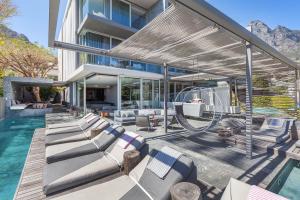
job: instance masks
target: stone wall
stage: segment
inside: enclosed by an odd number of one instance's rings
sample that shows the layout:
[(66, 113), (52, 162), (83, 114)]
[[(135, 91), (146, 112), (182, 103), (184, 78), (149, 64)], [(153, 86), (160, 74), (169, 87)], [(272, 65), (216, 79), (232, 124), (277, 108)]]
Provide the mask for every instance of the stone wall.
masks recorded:
[(5, 102), (3, 97), (0, 97), (0, 119), (4, 118), (5, 114)]

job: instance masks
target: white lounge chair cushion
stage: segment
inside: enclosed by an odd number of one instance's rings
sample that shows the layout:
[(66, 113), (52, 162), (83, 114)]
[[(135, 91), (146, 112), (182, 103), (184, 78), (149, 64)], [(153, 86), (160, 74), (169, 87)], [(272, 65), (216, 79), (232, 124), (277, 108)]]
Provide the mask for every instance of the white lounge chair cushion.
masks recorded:
[(248, 196), (251, 186), (245, 183), (232, 178), (231, 178), (221, 198), (221, 200), (247, 200), (248, 198)]

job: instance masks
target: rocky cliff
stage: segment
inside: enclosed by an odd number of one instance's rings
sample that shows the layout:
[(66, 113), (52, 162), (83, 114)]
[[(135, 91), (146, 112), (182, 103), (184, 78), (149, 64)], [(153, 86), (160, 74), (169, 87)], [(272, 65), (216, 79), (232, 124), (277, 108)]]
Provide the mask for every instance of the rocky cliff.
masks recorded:
[(261, 21), (257, 20), (255, 21), (250, 22), (250, 26), (252, 27), (252, 32), (273, 47), (291, 59), (295, 61), (300, 63), (300, 30), (292, 30), (286, 27), (279, 25), (273, 29), (272, 29), (267, 25)]

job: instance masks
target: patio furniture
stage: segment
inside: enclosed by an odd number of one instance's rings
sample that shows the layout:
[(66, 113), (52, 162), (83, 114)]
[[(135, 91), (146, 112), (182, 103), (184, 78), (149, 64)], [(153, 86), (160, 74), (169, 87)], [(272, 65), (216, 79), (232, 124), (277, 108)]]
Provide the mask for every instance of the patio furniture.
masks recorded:
[(197, 118), (201, 117), (203, 114), (204, 109), (205, 111), (205, 104), (203, 103), (183, 103), (182, 108), (183, 106), (183, 110), (184, 116), (192, 117)]
[(115, 111), (114, 112), (114, 122), (117, 123), (122, 124), (120, 125), (133, 123), (135, 122), (135, 118), (137, 110), (117, 110)]
[(149, 132), (152, 127), (150, 120), (150, 117), (148, 116), (136, 116), (136, 122), (135, 120), (136, 130), (140, 129), (144, 129), (145, 127)]
[(125, 132), (124, 128), (118, 125), (112, 125), (104, 130), (101, 134), (90, 140), (87, 140), (75, 142), (60, 144), (55, 145), (47, 146), (46, 151), (46, 159), (47, 163), (51, 163), (71, 158), (76, 157), (83, 155), (90, 154), (101, 151), (105, 150), (110, 145), (120, 136)]
[(85, 132), (80, 131), (68, 133), (64, 133), (51, 135), (47, 135), (45, 138), (45, 146), (52, 145), (79, 141), (88, 140), (93, 138), (96, 136), (94, 132), (93, 134), (93, 130), (97, 130), (97, 135), (105, 129), (109, 127), (110, 125), (110, 123), (103, 119), (99, 119), (98, 121), (94, 123), (91, 127), (87, 128)]
[[(144, 144), (144, 138), (138, 135), (139, 136), (132, 140), (128, 141), (128, 137), (133, 137), (126, 132), (104, 152), (99, 152), (70, 159), (46, 165), (44, 169), (43, 190), (46, 195), (79, 185), (90, 182), (97, 179), (110, 175), (119, 171), (122, 166), (124, 162), (123, 158), (125, 152), (135, 150), (139, 150)], [(129, 144), (124, 148), (119, 145), (119, 141), (125, 141)], [(122, 189), (120, 188), (114, 187), (114, 189)]]
[(109, 117), (109, 112), (107, 111), (100, 111), (100, 116), (103, 117)]
[(137, 150), (131, 150), (133, 151), (128, 151), (124, 153), (124, 168), (123, 166), (124, 170), (123, 172), (125, 175), (129, 175), (130, 171), (140, 162), (141, 158), (140, 152)]
[(65, 127), (59, 128), (55, 128), (49, 129), (47, 128), (45, 132), (46, 135), (50, 135), (66, 133), (81, 131), (83, 132), (88, 128), (93, 125), (96, 121), (98, 121), (100, 117), (96, 115), (94, 115), (90, 117), (77, 124), (74, 126)]
[(279, 144), (285, 141), (290, 137), (289, 133), (291, 125), (293, 121), (293, 119), (281, 118), (266, 118), (263, 124), (259, 130), (253, 130), (253, 135), (252, 133), (253, 138), (265, 141)]
[(142, 200), (140, 199), (147, 200), (153, 199), (158, 200), (165, 200), (170, 199), (170, 188), (175, 184), (179, 182), (190, 180), (192, 177), (196, 176), (195, 171), (195, 165), (191, 159), (183, 155), (176, 160), (163, 179), (159, 177), (148, 168), (149, 164), (154, 158), (158, 154), (158, 150), (153, 150), (150, 154), (145, 157), (128, 175), (124, 175), (106, 182), (102, 183), (97, 183), (89, 187), (77, 190), (76, 189), (68, 193), (63, 194), (59, 194), (50, 199), (55, 200), (81, 200), (83, 196), (85, 199), (94, 200), (98, 200), (100, 196), (101, 199), (110, 200)]
[[(221, 198), (221, 200), (240, 200), (259, 199), (263, 199), (262, 196), (266, 199), (287, 200), (287, 199), (281, 196), (271, 192), (263, 189), (256, 186), (252, 186), (238, 180), (231, 178)], [(255, 199), (254, 197), (255, 195), (256, 197)]]
[(87, 120), (94, 115), (91, 113), (86, 114), (83, 118), (82, 116), (82, 118), (75, 121), (68, 122), (62, 123), (51, 124), (47, 125), (47, 127), (45, 128), (50, 129), (54, 129), (58, 128), (71, 127), (76, 126), (81, 123)]
[(186, 182), (181, 182), (172, 186), (170, 190), (172, 200), (202, 200), (201, 192), (200, 188), (196, 185), (192, 183)]

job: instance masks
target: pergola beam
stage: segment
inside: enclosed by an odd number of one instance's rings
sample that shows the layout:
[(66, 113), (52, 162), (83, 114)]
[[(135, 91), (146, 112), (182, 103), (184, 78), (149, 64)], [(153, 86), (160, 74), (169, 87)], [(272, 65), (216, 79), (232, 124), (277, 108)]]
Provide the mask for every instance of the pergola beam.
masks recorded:
[(293, 61), (289, 59), (280, 53), (261, 39), (250, 32), (242, 26), (215, 8), (205, 1), (199, 0), (174, 0), (174, 1), (183, 5), (196, 12), (202, 16), (214, 22), (221, 27), (222, 27), (230, 32), (255, 46), (263, 51), (268, 53), (271, 56), (278, 59), (282, 62), (291, 67), (300, 69), (300, 67)]

